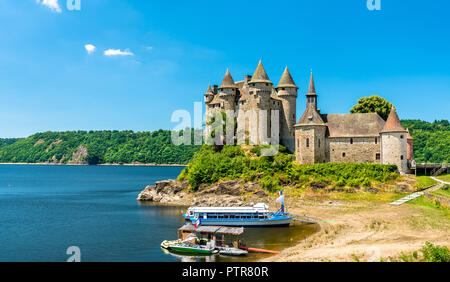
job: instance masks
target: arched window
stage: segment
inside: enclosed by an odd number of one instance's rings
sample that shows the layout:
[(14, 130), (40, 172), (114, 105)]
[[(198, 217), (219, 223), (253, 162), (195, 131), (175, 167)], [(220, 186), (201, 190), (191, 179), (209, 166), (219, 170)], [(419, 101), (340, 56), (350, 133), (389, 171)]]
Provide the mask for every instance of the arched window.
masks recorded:
[(318, 146), (320, 149), (320, 143), (321, 145), (320, 139), (318, 139)]
[(350, 144), (353, 144), (353, 138), (350, 138)]
[(308, 137), (306, 140), (306, 147), (310, 148), (309, 147), (310, 143), (309, 145), (310, 141)]

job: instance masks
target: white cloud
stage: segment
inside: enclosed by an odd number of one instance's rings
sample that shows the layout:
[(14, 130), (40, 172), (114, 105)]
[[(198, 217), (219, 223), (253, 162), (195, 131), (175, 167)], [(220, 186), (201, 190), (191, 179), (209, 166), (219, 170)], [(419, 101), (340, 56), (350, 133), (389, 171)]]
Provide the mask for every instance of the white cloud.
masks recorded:
[(153, 50), (153, 46), (150, 46), (146, 47), (147, 50), (152, 51)]
[(95, 52), (96, 48), (94, 45), (90, 44), (87, 44), (84, 46), (88, 54), (91, 54)]
[(36, 0), (36, 3), (46, 6), (52, 10), (52, 11), (60, 13), (62, 12), (61, 8), (58, 2), (58, 0)]
[(128, 49), (126, 49), (123, 51), (119, 49), (109, 49), (105, 51), (104, 50), (104, 55), (107, 56), (133, 56), (134, 54)]

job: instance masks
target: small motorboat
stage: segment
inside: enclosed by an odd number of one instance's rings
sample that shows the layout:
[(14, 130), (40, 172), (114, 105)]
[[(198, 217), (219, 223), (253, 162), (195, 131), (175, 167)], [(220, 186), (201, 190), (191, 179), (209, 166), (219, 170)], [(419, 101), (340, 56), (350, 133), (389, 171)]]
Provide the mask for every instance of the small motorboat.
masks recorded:
[(209, 255), (218, 253), (218, 250), (209, 246), (199, 245), (190, 244), (184, 243), (178, 243), (180, 244), (175, 244), (170, 246), (168, 250), (180, 253), (198, 255)]
[(181, 243), (181, 240), (180, 239), (176, 240), (170, 240), (172, 241), (166, 240), (161, 243), (161, 247), (165, 249), (169, 249), (170, 247), (170, 246)]
[(217, 247), (218, 250), (220, 255), (233, 256), (243, 256), (248, 254), (248, 251), (236, 248), (228, 247)]

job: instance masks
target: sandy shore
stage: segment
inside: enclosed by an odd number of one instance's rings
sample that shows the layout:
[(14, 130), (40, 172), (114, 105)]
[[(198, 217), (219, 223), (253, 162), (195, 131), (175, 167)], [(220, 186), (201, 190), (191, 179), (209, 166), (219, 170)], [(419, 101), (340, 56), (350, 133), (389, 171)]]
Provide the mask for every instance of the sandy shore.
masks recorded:
[(399, 261), (400, 252), (410, 253), (419, 250), (426, 241), (439, 245), (449, 246), (450, 240), (450, 220), (441, 214), (442, 212), (434, 209), (406, 204), (399, 206), (392, 206), (387, 203), (357, 202), (319, 201), (305, 199), (291, 202), (290, 212), (297, 214), (305, 214), (318, 217), (322, 220), (320, 224), (320, 231), (293, 247), (284, 250), (279, 254), (263, 260), (265, 261), (284, 262), (324, 261)]

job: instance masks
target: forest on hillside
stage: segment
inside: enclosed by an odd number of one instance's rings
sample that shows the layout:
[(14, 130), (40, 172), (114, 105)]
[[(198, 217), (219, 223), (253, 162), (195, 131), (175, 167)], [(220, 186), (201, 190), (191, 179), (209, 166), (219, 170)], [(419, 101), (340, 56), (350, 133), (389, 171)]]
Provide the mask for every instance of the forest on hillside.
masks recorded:
[[(160, 164), (186, 164), (200, 148), (200, 146), (181, 145), (177, 146), (171, 143), (171, 131), (167, 130), (160, 130), (152, 132), (114, 131), (84, 131), (50, 132), (38, 133), (26, 138), (16, 140), (11, 144), (0, 147), (0, 162), (7, 163), (60, 163), (64, 164), (71, 163), (82, 163), (95, 164), (114, 163), (127, 164), (131, 163)], [(7, 143), (6, 140), (0, 144)]]
[(450, 125), (448, 120), (435, 121), (431, 123), (419, 120), (401, 120), (404, 127), (409, 129), (411, 134), (414, 139), (414, 155), (416, 162), (428, 162), (435, 163), (450, 162)]
[[(187, 164), (201, 147), (186, 145), (177, 146), (171, 143), (171, 130), (159, 130), (152, 132), (115, 131), (84, 131), (50, 132), (38, 133), (26, 138), (14, 139), (0, 139), (0, 163), (44, 163), (48, 162), (59, 163), (86, 163), (90, 164), (119, 163), (126, 164), (130, 163)], [(414, 139), (414, 154), (417, 162), (450, 162), (450, 125), (448, 120), (436, 121), (432, 123), (419, 120), (401, 120), (404, 127), (409, 129)], [(79, 149), (84, 147), (84, 151)]]

